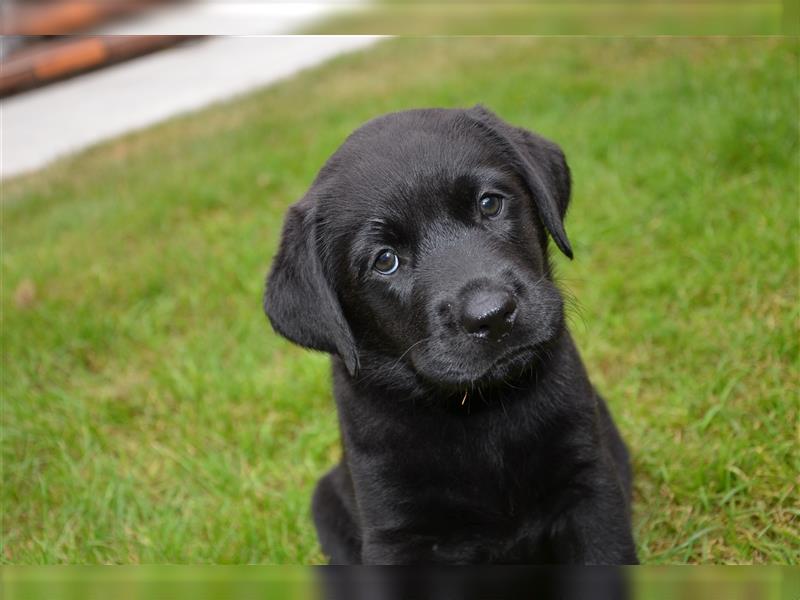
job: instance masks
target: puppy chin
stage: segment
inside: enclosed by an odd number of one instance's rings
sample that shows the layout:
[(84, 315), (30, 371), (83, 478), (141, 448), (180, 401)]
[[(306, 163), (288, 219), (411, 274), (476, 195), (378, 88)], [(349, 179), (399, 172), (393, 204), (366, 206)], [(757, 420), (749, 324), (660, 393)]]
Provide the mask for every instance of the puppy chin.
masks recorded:
[(509, 378), (513, 379), (530, 371), (542, 357), (546, 351), (542, 343), (534, 343), (510, 349), (493, 360), (479, 359), (470, 360), (468, 356), (458, 353), (449, 355), (422, 351), (411, 358), (411, 364), (419, 376), (431, 385), (446, 392), (450, 392), (478, 387), (489, 387), (508, 383)]
[(461, 390), (471, 387), (489, 387), (508, 384), (519, 377), (533, 373), (550, 357), (552, 344), (559, 336), (564, 327), (564, 316), (562, 311), (554, 310), (544, 318), (527, 322), (506, 341), (500, 345), (487, 345), (482, 341), (466, 341), (462, 339), (435, 338), (413, 349), (409, 356), (410, 365), (420, 378), (430, 385), (446, 391)]

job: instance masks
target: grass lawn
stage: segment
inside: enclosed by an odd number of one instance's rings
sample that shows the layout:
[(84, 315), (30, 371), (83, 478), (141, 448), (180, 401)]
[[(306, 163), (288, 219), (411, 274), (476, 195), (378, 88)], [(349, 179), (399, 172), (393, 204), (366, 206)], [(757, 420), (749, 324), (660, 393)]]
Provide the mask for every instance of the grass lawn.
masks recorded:
[(326, 357), (293, 347), (272, 333), (260, 309), (262, 287), (287, 205), (302, 194), (323, 162), (353, 128), (377, 114), (410, 107), (485, 104), (508, 120), (558, 140), (570, 160), (576, 187), (567, 226), (577, 259), (558, 263), (562, 284), (578, 299), (569, 319), (591, 376), (606, 397), (636, 459), (635, 532), (643, 562), (800, 562), (798, 291), (798, 42), (778, 39), (451, 38), (390, 40), (365, 53), (344, 57), (266, 90), (114, 141), (2, 186), (2, 561), (8, 563), (248, 562), (305, 563), (322, 561), (308, 512), (314, 480), (338, 459), (338, 438)]

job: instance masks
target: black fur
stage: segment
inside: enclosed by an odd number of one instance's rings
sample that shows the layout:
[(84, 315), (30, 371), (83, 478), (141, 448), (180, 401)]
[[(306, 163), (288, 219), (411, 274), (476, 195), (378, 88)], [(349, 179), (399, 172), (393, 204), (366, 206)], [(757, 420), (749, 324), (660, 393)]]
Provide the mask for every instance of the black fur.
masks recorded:
[[(550, 272), (547, 236), (569, 257), (573, 254), (563, 224), (570, 196), (570, 173), (560, 147), (534, 134), (511, 126), (480, 106), (467, 110), (426, 109), (390, 114), (373, 120), (352, 134), (322, 169), (305, 197), (290, 208), (265, 293), (265, 309), (275, 330), (300, 345), (333, 354), (333, 378), (343, 446), (343, 460), (320, 480), (314, 495), (313, 513), (322, 549), (334, 563), (408, 564), (431, 563), (528, 563), (611, 564), (636, 563), (630, 520), (631, 475), (627, 451), (602, 399), (592, 387), (564, 321), (563, 301)], [(396, 251), (401, 265), (393, 275), (379, 274), (373, 267), (376, 256), (386, 247)], [(503, 203), (499, 216), (487, 217), (478, 203), (487, 194)]]

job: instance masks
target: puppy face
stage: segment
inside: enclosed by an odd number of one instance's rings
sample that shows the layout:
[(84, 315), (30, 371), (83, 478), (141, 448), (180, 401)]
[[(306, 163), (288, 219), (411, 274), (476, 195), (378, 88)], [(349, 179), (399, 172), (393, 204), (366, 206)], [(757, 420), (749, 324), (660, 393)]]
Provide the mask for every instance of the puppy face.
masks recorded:
[(490, 386), (529, 366), (543, 348), (563, 327), (562, 299), (551, 279), (547, 256), (547, 232), (568, 256), (572, 253), (562, 224), (569, 197), (569, 172), (559, 147), (539, 137), (509, 125), (479, 106), (470, 110), (422, 110), (396, 113), (371, 121), (353, 134), (324, 166), (307, 195), (289, 210), (280, 249), (268, 281), (265, 308), (275, 330), (299, 344), (340, 355), (351, 373), (395, 389), (464, 389), (468, 386)]

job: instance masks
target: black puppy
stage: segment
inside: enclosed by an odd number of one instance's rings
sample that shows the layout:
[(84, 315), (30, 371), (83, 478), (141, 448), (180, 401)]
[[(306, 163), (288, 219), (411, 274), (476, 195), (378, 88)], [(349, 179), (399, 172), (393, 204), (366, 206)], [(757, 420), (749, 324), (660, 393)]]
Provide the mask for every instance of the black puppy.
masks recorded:
[(570, 195), (570, 173), (561, 149), (546, 139), (510, 125), (480, 106), (467, 110), (424, 109), (390, 114), (371, 121), (352, 134), (323, 167), (306, 195), (289, 209), (279, 250), (268, 279), (264, 308), (275, 330), (296, 344), (333, 354), (333, 378), (343, 446), (343, 461), (318, 482), (312, 509), (322, 549), (334, 563), (530, 563), (613, 564), (637, 562), (630, 521), (631, 474), (627, 451), (602, 399), (592, 387), (564, 321), (562, 298), (551, 276), (547, 232), (564, 255), (573, 256), (563, 223)]

